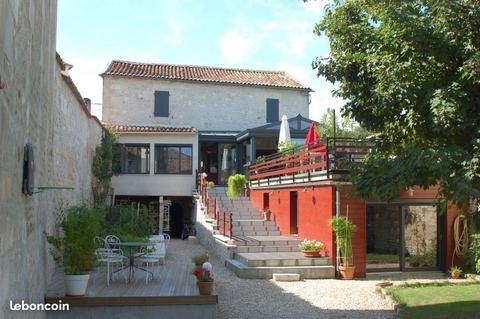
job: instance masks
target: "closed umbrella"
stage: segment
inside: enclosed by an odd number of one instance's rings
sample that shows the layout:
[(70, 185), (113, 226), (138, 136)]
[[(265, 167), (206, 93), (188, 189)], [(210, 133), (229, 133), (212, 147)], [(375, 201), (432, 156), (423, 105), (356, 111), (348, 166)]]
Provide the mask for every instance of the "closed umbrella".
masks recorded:
[(319, 141), (318, 136), (316, 130), (317, 125), (315, 121), (313, 121), (306, 136), (305, 145), (309, 146), (310, 145), (314, 145), (318, 144)]
[(291, 142), (290, 131), (288, 121), (288, 119), (286, 115), (283, 115), (281, 120), (279, 137), (278, 144), (280, 146), (285, 144)]

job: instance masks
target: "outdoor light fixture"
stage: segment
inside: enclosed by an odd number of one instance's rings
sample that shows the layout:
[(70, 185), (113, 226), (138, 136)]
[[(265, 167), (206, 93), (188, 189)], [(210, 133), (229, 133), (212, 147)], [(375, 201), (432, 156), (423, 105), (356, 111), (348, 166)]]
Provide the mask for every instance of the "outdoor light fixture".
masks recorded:
[(411, 198), (414, 194), (414, 190), (413, 187), (407, 187), (406, 190), (408, 193)]

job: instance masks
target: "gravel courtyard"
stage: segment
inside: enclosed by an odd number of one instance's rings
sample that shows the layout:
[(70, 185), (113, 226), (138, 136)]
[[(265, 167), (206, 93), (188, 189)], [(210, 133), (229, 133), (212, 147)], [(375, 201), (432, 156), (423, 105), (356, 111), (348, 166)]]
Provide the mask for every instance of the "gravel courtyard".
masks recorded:
[[(288, 318), (305, 319), (338, 318), (393, 318), (393, 308), (380, 296), (374, 292), (374, 287), (377, 281), (308, 280), (297, 282), (275, 282), (271, 280), (262, 280), (240, 279), (232, 272), (224, 267), (219, 258), (211, 255), (210, 260), (214, 268), (214, 275), (219, 302), (218, 306), (219, 312), (218, 319), (271, 319)], [(190, 256), (207, 251), (201, 245), (186, 241), (173, 241), (172, 245), (169, 250), (181, 251)]]

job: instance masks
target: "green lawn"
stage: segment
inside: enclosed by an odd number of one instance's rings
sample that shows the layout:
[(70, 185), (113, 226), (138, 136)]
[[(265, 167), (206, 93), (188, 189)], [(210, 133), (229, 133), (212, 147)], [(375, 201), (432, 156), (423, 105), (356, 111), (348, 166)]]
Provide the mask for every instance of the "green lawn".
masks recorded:
[(464, 319), (480, 318), (480, 283), (451, 284), (449, 283), (439, 283), (435, 284), (429, 284), (391, 287), (387, 290), (388, 294), (397, 302), (405, 306), (405, 309), (402, 311), (401, 318), (416, 319)]

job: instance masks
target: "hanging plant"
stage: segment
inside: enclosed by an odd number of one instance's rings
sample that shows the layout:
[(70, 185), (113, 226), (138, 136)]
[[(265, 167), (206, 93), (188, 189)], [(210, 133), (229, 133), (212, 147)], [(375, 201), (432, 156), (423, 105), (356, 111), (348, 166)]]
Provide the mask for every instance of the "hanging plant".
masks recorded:
[(229, 198), (235, 198), (241, 196), (243, 196), (244, 192), (244, 188), (246, 184), (246, 178), (244, 175), (240, 174), (236, 174), (231, 176), (228, 178), (228, 187), (227, 194)]

